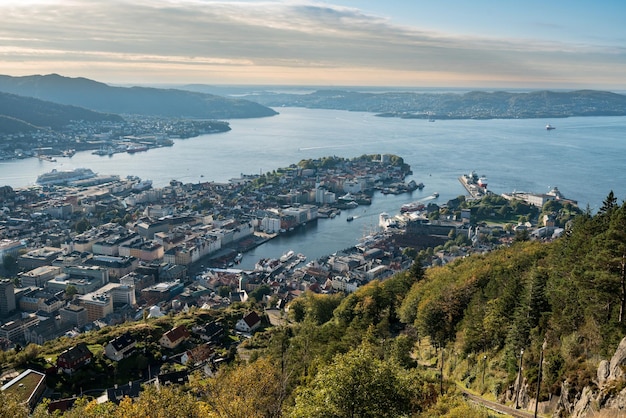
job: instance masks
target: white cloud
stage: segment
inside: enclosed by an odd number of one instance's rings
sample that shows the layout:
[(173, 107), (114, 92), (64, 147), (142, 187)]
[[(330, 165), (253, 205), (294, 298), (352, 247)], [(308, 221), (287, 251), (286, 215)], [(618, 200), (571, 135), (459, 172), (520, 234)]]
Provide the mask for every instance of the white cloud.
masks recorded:
[[(144, 76), (152, 70), (161, 77), (174, 65), (179, 74), (189, 65), (195, 77), (200, 77), (197, 67), (205, 66), (208, 74), (215, 70), (212, 66), (240, 67), (266, 75), (269, 84), (272, 73), (262, 70), (269, 68), (278, 72), (283, 68), (313, 77), (325, 78), (334, 73), (351, 70), (358, 74), (371, 71), (389, 76), (395, 72), (418, 82), (420, 75), (436, 76), (437, 72), (467, 76), (468, 80), (483, 78), (486, 73), (492, 73), (494, 78), (507, 80), (556, 77), (546, 59), (561, 71), (567, 71), (568, 63), (578, 63), (593, 57), (595, 64), (608, 60), (621, 66), (626, 63), (625, 49), (598, 45), (573, 45), (529, 39), (491, 39), (445, 34), (397, 25), (387, 18), (365, 14), (357, 9), (313, 2), (191, 1), (142, 0), (138, 1), (108, 0), (103, 2), (86, 0), (58, 1), (39, 0), (26, 3), (0, 2), (0, 55), (5, 63), (22, 62), (24, 71), (39, 63), (44, 70), (48, 58), (57, 65), (65, 59), (70, 67), (95, 62), (118, 73), (123, 64), (145, 63)], [(242, 78), (252, 75), (241, 71)], [(577, 78), (574, 73), (563, 76)], [(280, 75), (275, 82), (281, 83)]]

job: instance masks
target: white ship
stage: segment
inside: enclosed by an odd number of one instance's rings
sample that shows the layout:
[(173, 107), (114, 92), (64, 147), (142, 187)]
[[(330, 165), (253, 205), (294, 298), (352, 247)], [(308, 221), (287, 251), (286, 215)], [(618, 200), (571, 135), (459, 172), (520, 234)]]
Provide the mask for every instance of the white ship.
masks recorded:
[(295, 252), (293, 250), (289, 250), (289, 251), (283, 254), (280, 258), (280, 262), (284, 263), (290, 260), (291, 259), (295, 256)]
[(53, 185), (66, 184), (75, 181), (87, 179), (95, 177), (97, 175), (90, 169), (82, 168), (78, 168), (73, 170), (67, 170), (59, 171), (54, 168), (51, 172), (45, 173), (37, 177), (37, 184), (44, 185)]

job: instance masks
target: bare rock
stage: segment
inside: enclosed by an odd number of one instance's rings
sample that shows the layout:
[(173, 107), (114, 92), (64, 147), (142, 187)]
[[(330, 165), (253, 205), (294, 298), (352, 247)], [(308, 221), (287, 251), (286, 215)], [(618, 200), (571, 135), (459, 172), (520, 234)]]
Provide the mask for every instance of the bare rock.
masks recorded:
[(626, 363), (626, 337), (621, 340), (621, 341), (615, 353), (611, 359), (609, 367), (609, 375), (607, 380), (622, 379), (625, 377), (623, 372), (620, 366)]
[(592, 403), (596, 395), (590, 387), (585, 387), (582, 392), (572, 411), (571, 418), (586, 418), (592, 410)]
[(599, 365), (597, 371), (597, 377), (598, 383), (600, 386), (604, 384), (608, 378), (610, 374), (610, 365), (609, 361), (605, 360), (602, 360)]

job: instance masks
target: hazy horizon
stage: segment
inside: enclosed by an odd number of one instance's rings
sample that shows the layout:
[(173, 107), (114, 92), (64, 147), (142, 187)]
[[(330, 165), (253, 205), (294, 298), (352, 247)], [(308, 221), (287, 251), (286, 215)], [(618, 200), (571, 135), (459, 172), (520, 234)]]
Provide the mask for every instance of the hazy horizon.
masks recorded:
[(372, 0), (267, 0), (212, 1), (208, 0), (109, 0), (103, 3), (84, 0), (3, 0), (0, 4), (0, 73), (15, 76), (55, 73), (70, 77), (83, 77), (113, 85), (136, 85), (177, 84), (284, 86), (423, 89), (500, 90), (589, 90), (626, 91), (626, 29), (622, 22), (626, 12), (626, 2), (607, 0), (597, 8), (582, 0), (545, 2), (534, 0), (519, 3), (452, 0), (447, 1), (383, 2)]

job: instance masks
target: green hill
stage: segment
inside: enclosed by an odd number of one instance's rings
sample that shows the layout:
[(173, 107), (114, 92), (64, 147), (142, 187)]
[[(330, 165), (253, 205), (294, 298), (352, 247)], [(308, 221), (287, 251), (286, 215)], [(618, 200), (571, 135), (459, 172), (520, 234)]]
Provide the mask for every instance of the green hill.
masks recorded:
[(72, 121), (76, 121), (81, 120), (90, 122), (107, 121), (122, 121), (123, 119), (117, 115), (105, 114), (74, 106), (62, 105), (33, 98), (0, 92), (0, 132), (5, 133), (27, 132), (39, 129), (56, 129), (64, 127)]
[(131, 114), (170, 117), (180, 117), (210, 119), (250, 118), (272, 116), (278, 114), (274, 110), (249, 100), (228, 98), (213, 95), (173, 89), (164, 89), (141, 87), (116, 87), (84, 78), (71, 78), (53, 74), (48, 75), (35, 75), (22, 77), (0, 76), (0, 91), (26, 96), (68, 105), (78, 106), (100, 112), (120, 114)]

